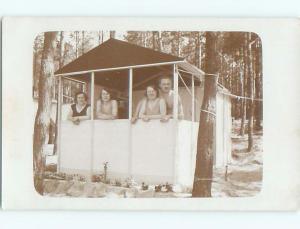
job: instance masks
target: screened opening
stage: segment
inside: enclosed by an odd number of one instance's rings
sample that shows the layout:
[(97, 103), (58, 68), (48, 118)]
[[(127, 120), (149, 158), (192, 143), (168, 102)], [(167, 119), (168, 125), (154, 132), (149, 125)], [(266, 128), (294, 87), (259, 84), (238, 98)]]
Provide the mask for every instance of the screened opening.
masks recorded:
[[(199, 77), (193, 75), (179, 70), (178, 75), (178, 83), (179, 87), (178, 92), (179, 98), (183, 111), (184, 116), (183, 116), (182, 120), (194, 121), (199, 122), (201, 103), (202, 105), (201, 91), (202, 83), (199, 78)], [(194, 94), (194, 99), (193, 97)]]
[(95, 72), (94, 93), (94, 119), (128, 119), (129, 95), (128, 91), (129, 83), (129, 74), (127, 69), (123, 70), (99, 72)]
[[(82, 92), (86, 93), (87, 97), (87, 103), (90, 104), (91, 100), (91, 95), (90, 97), (89, 91), (88, 84), (89, 86), (89, 82), (88, 78), (86, 81), (77, 80), (77, 78), (74, 79), (69, 77), (62, 77), (61, 80), (62, 105), (61, 109), (62, 115), (62, 120), (67, 120), (67, 117), (69, 112), (71, 108), (71, 105), (75, 103), (75, 97), (76, 93), (81, 92)], [(88, 74), (86, 74), (87, 78)]]
[(143, 100), (148, 100), (146, 91), (148, 86), (156, 87), (157, 91), (157, 98), (161, 98), (161, 90), (159, 86), (159, 82), (162, 77), (166, 77), (170, 79), (170, 89), (174, 91), (173, 84), (173, 66), (171, 65), (163, 65), (161, 66), (149, 67), (133, 69), (133, 73), (132, 96), (132, 111), (133, 117), (137, 117), (140, 109), (139, 108), (139, 103), (140, 105)]

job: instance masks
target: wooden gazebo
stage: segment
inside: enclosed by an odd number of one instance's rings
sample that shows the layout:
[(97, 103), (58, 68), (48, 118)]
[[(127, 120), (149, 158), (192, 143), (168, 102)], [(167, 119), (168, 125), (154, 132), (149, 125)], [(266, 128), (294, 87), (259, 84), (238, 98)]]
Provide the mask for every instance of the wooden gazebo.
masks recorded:
[[(136, 181), (151, 183), (169, 182), (173, 184), (177, 183), (188, 186), (192, 184), (194, 172), (198, 129), (203, 92), (204, 72), (187, 62), (182, 58), (114, 39), (110, 39), (58, 70), (55, 74), (59, 78), (58, 121), (58, 171), (68, 173), (76, 173), (91, 174), (103, 173), (103, 164), (108, 161), (108, 176), (113, 179), (124, 179), (132, 176)], [(165, 123), (155, 120), (144, 122), (140, 120), (133, 125), (130, 120), (138, 102), (143, 97), (143, 90), (147, 84), (156, 83), (158, 78), (164, 75), (172, 76), (174, 96), (173, 118)], [(85, 84), (91, 107), (91, 120), (84, 121), (78, 126), (74, 125), (64, 117), (65, 109), (70, 104), (63, 104), (62, 95), (62, 80), (72, 80)], [(222, 92), (217, 94), (217, 115), (215, 158), (215, 166), (224, 166), (230, 158), (231, 152), (231, 142), (230, 138), (231, 130), (230, 98)], [(122, 108), (119, 119), (113, 120), (99, 120), (95, 118), (95, 106), (101, 87), (107, 87), (115, 91), (119, 103)], [(178, 119), (178, 99), (180, 95), (184, 109), (184, 119)], [(219, 87), (218, 92), (227, 90)]]

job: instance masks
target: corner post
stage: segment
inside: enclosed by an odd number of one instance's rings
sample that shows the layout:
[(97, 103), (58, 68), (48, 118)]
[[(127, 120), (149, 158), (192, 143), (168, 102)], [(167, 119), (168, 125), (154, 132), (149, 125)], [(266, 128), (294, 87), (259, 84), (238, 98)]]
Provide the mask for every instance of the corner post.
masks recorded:
[(90, 94), (91, 100), (91, 142), (90, 159), (91, 157), (90, 166), (90, 181), (92, 181), (93, 171), (94, 152), (94, 103), (94, 83), (94, 72), (91, 72), (90, 78), (91, 76), (90, 84), (91, 89), (90, 87), (91, 96)]
[(91, 72), (91, 89), (90, 87), (91, 95), (91, 120), (94, 120), (94, 72)]
[(195, 92), (194, 79), (194, 75), (192, 75), (192, 122), (195, 122)]
[(128, 90), (129, 96), (129, 109), (128, 107), (129, 111), (128, 110), (129, 121), (132, 117), (132, 97), (133, 81), (133, 72), (132, 68), (129, 68), (129, 90), (128, 88), (129, 92)]
[(58, 88), (57, 109), (56, 113), (57, 111), (57, 128), (56, 126), (57, 130), (57, 154), (58, 160), (57, 167), (57, 171), (60, 172), (61, 168), (61, 118), (62, 100), (62, 76), (59, 76), (58, 79)]
[(173, 118), (174, 122), (173, 127), (173, 136), (174, 142), (173, 147), (174, 145), (173, 160), (173, 184), (177, 184), (179, 182), (178, 177), (179, 160), (178, 141), (178, 131), (179, 129), (178, 124), (179, 126), (178, 119), (178, 74), (176, 63), (173, 66), (173, 83), (174, 89), (173, 87), (174, 92), (173, 101)]
[(174, 89), (173, 106), (173, 118), (174, 120), (178, 120), (178, 76), (177, 67), (175, 63), (173, 66), (173, 81)]
[(128, 94), (129, 104), (128, 109), (129, 129), (129, 133), (128, 137), (129, 143), (129, 148), (128, 165), (128, 172), (129, 176), (132, 176), (132, 127), (131, 123), (132, 113), (132, 107), (133, 89), (133, 69), (131, 68), (129, 68), (129, 73), (128, 71), (129, 77)]

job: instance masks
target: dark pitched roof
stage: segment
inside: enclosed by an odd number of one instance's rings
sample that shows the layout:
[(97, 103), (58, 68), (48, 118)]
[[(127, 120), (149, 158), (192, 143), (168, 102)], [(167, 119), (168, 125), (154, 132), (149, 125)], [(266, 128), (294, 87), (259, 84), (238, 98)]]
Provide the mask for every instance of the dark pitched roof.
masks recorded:
[(178, 61), (182, 61), (184, 59), (179, 57), (160, 52), (147, 48), (136, 45), (123, 41), (111, 38), (105, 42), (86, 53), (68, 64), (55, 72), (57, 74), (76, 72), (92, 70), (112, 68), (139, 65), (159, 63)]

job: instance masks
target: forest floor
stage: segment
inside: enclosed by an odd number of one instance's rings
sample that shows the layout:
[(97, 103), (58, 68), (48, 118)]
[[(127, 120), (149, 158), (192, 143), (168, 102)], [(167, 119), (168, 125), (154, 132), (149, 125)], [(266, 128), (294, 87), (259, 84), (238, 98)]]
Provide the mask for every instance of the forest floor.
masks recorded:
[(253, 138), (254, 143), (252, 152), (247, 152), (248, 142), (248, 136), (246, 133), (243, 137), (239, 135), (240, 124), (240, 120), (233, 122), (232, 145), (232, 158), (227, 167), (227, 178), (226, 175), (226, 168), (218, 169), (214, 169), (214, 177), (212, 187), (212, 195), (215, 197), (246, 197), (253, 196), (259, 193), (261, 189), (262, 184), (263, 170), (263, 162), (262, 158), (263, 148), (263, 134), (262, 130), (258, 131), (254, 129)]
[[(246, 197), (253, 196), (260, 192), (262, 181), (263, 168), (262, 157), (262, 131), (255, 131), (253, 136), (254, 144), (252, 152), (247, 152), (248, 140), (248, 135), (246, 134), (242, 138), (238, 133), (240, 125), (239, 121), (233, 121), (232, 146), (232, 160), (228, 163), (226, 176), (226, 168), (218, 169), (215, 168), (213, 173), (212, 194), (213, 197)], [(144, 188), (143, 188), (141, 184), (135, 184), (125, 188), (126, 184), (106, 184), (102, 182), (88, 182), (76, 175), (69, 178), (56, 173), (53, 171), (47, 171), (47, 177), (44, 181), (44, 189), (45, 195), (52, 196), (81, 197), (111, 197), (115, 198), (134, 197), (140, 198), (147, 197), (157, 198), (166, 197), (191, 197), (191, 189), (187, 189), (177, 186), (173, 187), (173, 191), (169, 191), (167, 187), (162, 186), (158, 192), (154, 185)]]

